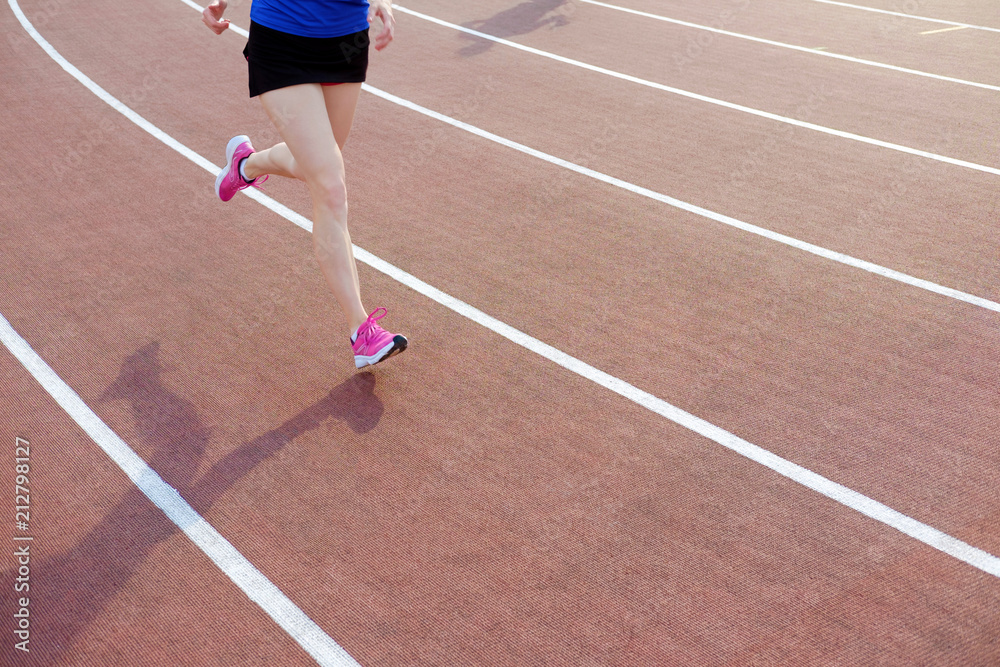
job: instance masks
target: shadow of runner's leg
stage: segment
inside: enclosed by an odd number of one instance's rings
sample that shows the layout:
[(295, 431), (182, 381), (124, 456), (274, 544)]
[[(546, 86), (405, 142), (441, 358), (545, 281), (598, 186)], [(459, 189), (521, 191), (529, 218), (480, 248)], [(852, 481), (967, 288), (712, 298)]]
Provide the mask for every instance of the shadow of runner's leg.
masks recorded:
[[(126, 359), (116, 380), (102, 393), (99, 402), (128, 400), (135, 420), (136, 431), (144, 449), (153, 449), (147, 463), (202, 515), (231, 488), (258, 465), (304, 433), (317, 428), (328, 419), (342, 420), (357, 433), (367, 433), (377, 425), (383, 412), (383, 405), (374, 392), (376, 381), (372, 373), (355, 374), (317, 401), (274, 429), (236, 448), (197, 480), (193, 478), (205, 454), (210, 432), (199, 419), (195, 404), (165, 388), (161, 376), (164, 370), (158, 359), (159, 345), (154, 342), (145, 346)], [(45, 583), (32, 591), (33, 628), (31, 658), (33, 664), (75, 664), (72, 647), (79, 635), (99, 619), (109, 603), (122, 593), (152, 551), (180, 530), (134, 486), (112, 507), (107, 509), (102, 520), (69, 551), (49, 557), (40, 551), (38, 567), (32, 567), (32, 580)], [(12, 582), (17, 573), (8, 570), (5, 580)]]

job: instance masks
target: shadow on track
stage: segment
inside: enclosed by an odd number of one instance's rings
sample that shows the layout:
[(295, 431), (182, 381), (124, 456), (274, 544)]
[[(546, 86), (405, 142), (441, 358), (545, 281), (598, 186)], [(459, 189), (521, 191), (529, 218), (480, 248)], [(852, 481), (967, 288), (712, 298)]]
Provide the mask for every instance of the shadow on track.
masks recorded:
[[(147, 462), (169, 484), (202, 516), (238, 481), (299, 436), (314, 429), (330, 418), (343, 421), (358, 433), (369, 432), (379, 423), (384, 405), (374, 393), (375, 375), (360, 372), (331, 390), (329, 394), (274, 429), (236, 448), (197, 480), (193, 479), (205, 452), (211, 431), (202, 424), (192, 403), (166, 389), (161, 380), (163, 369), (158, 359), (159, 345), (154, 341), (127, 358), (117, 379), (102, 393), (99, 403), (121, 400), (130, 401), (139, 440), (154, 451)], [(99, 617), (106, 606), (124, 589), (152, 550), (179, 531), (137, 488), (130, 489), (116, 506), (105, 510), (103, 520), (70, 551), (43, 560), (37, 568), (33, 567), (31, 597), (32, 621), (31, 664), (78, 664), (70, 651), (74, 639)], [(109, 627), (103, 641), (114, 642), (115, 628)], [(16, 575), (8, 570), (3, 581), (13, 581)], [(138, 618), (145, 616), (141, 609), (135, 609)]]
[[(570, 0), (527, 0), (488, 19), (466, 23), (462, 26), (502, 38), (509, 38), (528, 33), (546, 27), (550, 28), (562, 27), (569, 23), (568, 15), (573, 6)], [(494, 43), (462, 32), (462, 37), (474, 41), (459, 51), (460, 56), (467, 57), (478, 55), (490, 49)]]

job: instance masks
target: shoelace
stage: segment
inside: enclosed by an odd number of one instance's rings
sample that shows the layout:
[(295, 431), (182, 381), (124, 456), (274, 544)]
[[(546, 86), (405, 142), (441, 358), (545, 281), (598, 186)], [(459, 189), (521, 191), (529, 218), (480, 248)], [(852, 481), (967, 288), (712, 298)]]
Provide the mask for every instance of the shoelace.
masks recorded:
[[(245, 185), (248, 187), (253, 187), (259, 190), (264, 191), (264, 190), (261, 186), (261, 184), (267, 181), (269, 176), (270, 175), (266, 174), (256, 178), (251, 182), (247, 182), (244, 180)], [(243, 180), (241, 174), (240, 176), (241, 180)]]
[(242, 186), (237, 189), (241, 190), (247, 187), (253, 187), (263, 191), (261, 184), (267, 181), (269, 175), (265, 174), (256, 178), (251, 181), (247, 181), (243, 176), (242, 168), (243, 164), (249, 156), (249, 155), (240, 160), (237, 165), (236, 172), (237, 179), (242, 182)]
[(361, 326), (358, 331), (357, 340), (361, 340), (362, 338), (368, 336), (376, 325), (377, 321), (383, 318), (387, 313), (387, 309), (383, 307), (378, 307), (371, 313), (366, 321)]

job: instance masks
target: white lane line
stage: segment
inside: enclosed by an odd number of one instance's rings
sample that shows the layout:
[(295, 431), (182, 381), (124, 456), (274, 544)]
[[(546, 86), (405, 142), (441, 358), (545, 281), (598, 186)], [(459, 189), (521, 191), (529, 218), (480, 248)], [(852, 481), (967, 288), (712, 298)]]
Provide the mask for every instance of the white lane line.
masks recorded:
[(577, 173), (720, 223), (739, 229), (830, 260), (867, 271), (878, 275), (1000, 313), (1000, 303), (956, 290), (879, 265), (784, 235), (704, 208), (567, 161), (499, 136), (426, 108), (404, 99), (364, 84), (364, 89), (377, 96), (486, 139)]
[[(37, 354), (0, 313), (0, 340), (53, 398), (154, 504), (254, 602), (258, 605), (320, 665), (332, 667), (359, 667), (358, 663), (203, 518), (108, 426), (88, 406)], [(57, 63), (99, 97), (150, 134), (202, 167), (217, 174), (218, 168), (164, 133), (102, 89), (66, 60), (36, 31), (22, 12), (16, 0), (7, 1), (26, 31)]]
[(394, 4), (394, 10), (455, 30), (526, 52), (623, 80), (740, 112), (850, 140), (930, 159), (995, 175), (1000, 175), (1000, 169), (949, 157), (811, 123), (748, 107), (665, 85), (582, 62), (523, 45), (438, 19)]
[[(249, 32), (246, 30), (234, 24), (230, 23), (229, 31), (230, 30), (244, 37), (249, 37)], [(180, 0), (185, 4), (201, 13), (204, 8), (191, 0)]]
[[(854, 63), (965, 85), (996, 91), (1000, 91), (1000, 86), (981, 83), (961, 79), (854, 57), (817, 49), (826, 47), (809, 48), (743, 34), (636, 10), (631, 9), (594, 0), (579, 0), (585, 3), (674, 24), (764, 44), (827, 57)], [(946, 30), (953, 30), (961, 28), (947, 28)]]
[(812, 0), (820, 3), (839, 6), (889, 15), (922, 21), (955, 26), (993, 32), (1000, 32), (1000, 28), (995, 28), (926, 17), (899, 12), (880, 9), (832, 0)]
[(321, 665), (333, 667), (359, 667), (357, 662), (316, 624), (198, 513), (85, 404), (76, 392), (64, 382), (13, 328), (5, 317), (0, 313), (0, 341), (60, 406), (107, 455), (115, 462), (156, 507), (160, 510), (254, 602), (258, 605), (306, 651)]
[(951, 27), (931, 30), (920, 32), (917, 34), (923, 35), (927, 35), (947, 32), (968, 29), (970, 26), (955, 26)]
[[(857, 492), (774, 454), (628, 383), (608, 374), (526, 334), (441, 291), (387, 262), (355, 246), (357, 259), (395, 279), (413, 290), (548, 360), (731, 450), (837, 502), (993, 576), (1000, 578), (1000, 558), (968, 544)], [(36, 41), (68, 72), (96, 94), (99, 89), (105, 96), (112, 97), (65, 59), (36, 32), (17, 8), (18, 18)], [(312, 229), (308, 220), (256, 190), (248, 189), (254, 198), (303, 228)], [(140, 127), (156, 129), (155, 137), (168, 136), (143, 118)], [(142, 118), (129, 109), (128, 119)], [(212, 166), (208, 172), (214, 176), (220, 169)], [(208, 161), (200, 157), (195, 163), (201, 165)], [(12, 7), (17, 7), (16, 0), (8, 0)], [(181, 155), (197, 154), (188, 149)], [(119, 102), (115, 109), (127, 108)], [(172, 141), (168, 145), (172, 147), (180, 142)]]

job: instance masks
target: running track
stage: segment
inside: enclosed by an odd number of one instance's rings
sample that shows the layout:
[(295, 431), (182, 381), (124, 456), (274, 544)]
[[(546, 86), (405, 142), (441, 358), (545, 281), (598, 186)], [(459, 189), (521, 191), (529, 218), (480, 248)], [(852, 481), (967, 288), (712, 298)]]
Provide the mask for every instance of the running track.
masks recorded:
[[(303, 187), (271, 179), (264, 198), (215, 201), (211, 174), (115, 110), (48, 56), (15, 16), (15, 7), (61, 58), (189, 154), (218, 164), (228, 136), (245, 131), (259, 147), (277, 140), (256, 103), (246, 99), (240, 35), (213, 37), (183, 0), (151, 0), (136, 8), (107, 0), (11, 0), (2, 10), (2, 229), (0, 435), (10, 450), (2, 498), (13, 516), (15, 436), (31, 440), (31, 528), (32, 543), (30, 655), (13, 650), (15, 559), (3, 560), (2, 664), (341, 664), (384, 665), (995, 664), (1000, 661), (1000, 508), (997, 367), (1000, 315), (998, 13), (990, 2), (857, 0), (883, 12), (815, 0), (612, 1), (633, 13), (579, 0), (410, 0), (397, 10), (397, 42), (374, 59), (347, 153), (353, 237), (371, 263), (360, 266), (367, 306), (388, 305), (392, 326), (411, 336), (411, 350), (372, 372), (356, 373), (301, 224), (310, 207)], [(246, 28), (250, 2), (234, 1), (227, 16)]]

